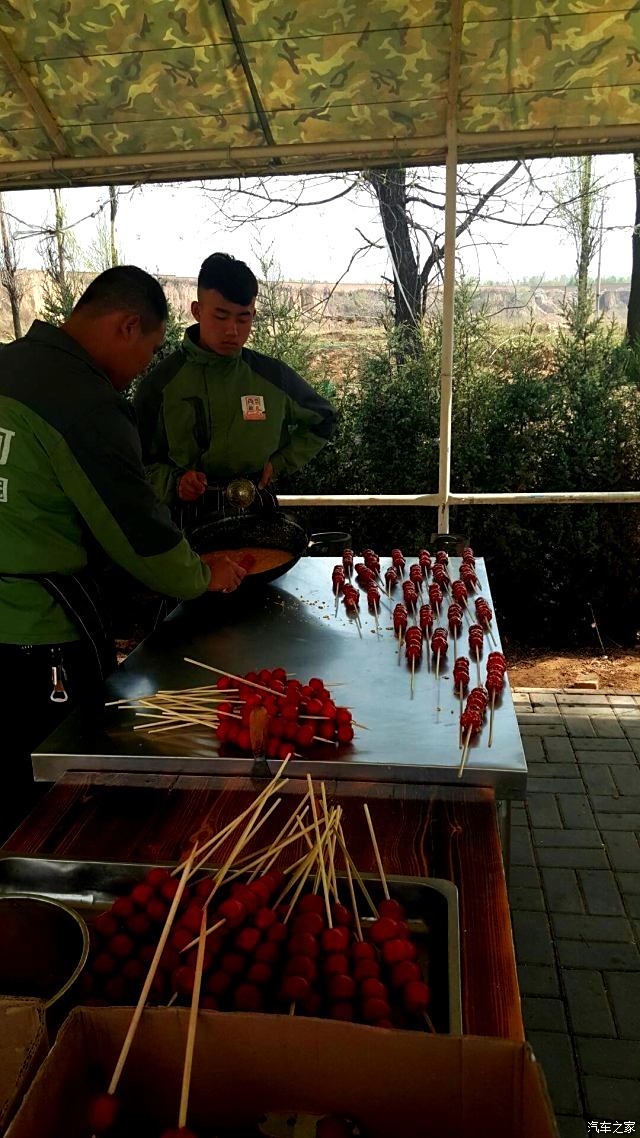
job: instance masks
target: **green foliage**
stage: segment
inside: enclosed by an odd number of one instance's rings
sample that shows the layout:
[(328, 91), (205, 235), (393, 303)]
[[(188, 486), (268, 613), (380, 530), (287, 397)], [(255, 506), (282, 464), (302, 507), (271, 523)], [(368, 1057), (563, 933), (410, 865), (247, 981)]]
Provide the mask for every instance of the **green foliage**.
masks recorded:
[[(638, 353), (619, 340), (619, 333), (599, 319), (586, 320), (548, 340), (529, 327), (508, 335), (493, 326), (485, 311), (473, 311), (473, 288), (464, 284), (456, 296), (451, 488), (459, 492), (623, 491), (640, 489), (640, 414)], [(478, 554), (487, 558), (496, 604), (505, 633), (530, 644), (595, 643), (590, 605), (602, 629), (617, 639), (633, 639), (640, 622), (640, 588), (637, 569), (640, 553), (640, 508), (632, 505), (459, 506), (451, 511), (451, 531), (464, 534)], [(398, 364), (392, 337), (382, 348), (361, 355), (335, 396), (341, 418), (337, 435), (314, 462), (279, 486), (296, 493), (423, 493), (437, 490), (439, 415), (440, 320), (425, 325), (419, 358)], [(436, 509), (371, 507), (356, 510), (321, 508), (301, 511), (300, 520), (310, 531), (344, 529), (352, 534), (354, 549), (370, 545), (383, 553), (396, 544), (409, 550), (436, 545)]]
[(264, 254), (260, 257), (261, 280), (254, 323), (249, 346), (254, 350), (276, 358), (288, 365), (310, 382), (319, 377), (316, 362), (318, 347), (315, 337), (308, 333), (309, 319), (305, 312), (300, 291), (297, 296), (283, 280), (279, 267), (272, 255)]
[(68, 278), (62, 281), (47, 281), (44, 288), (44, 299), (42, 313), (42, 319), (51, 324), (61, 326), (71, 314), (80, 291), (75, 284), (74, 278)]
[(70, 315), (82, 290), (82, 284), (77, 272), (79, 249), (74, 235), (67, 226), (66, 215), (60, 190), (54, 188), (54, 222), (45, 235), (40, 245), (40, 250), (45, 266), (44, 300), (42, 316), (48, 322), (57, 326), (62, 325)]

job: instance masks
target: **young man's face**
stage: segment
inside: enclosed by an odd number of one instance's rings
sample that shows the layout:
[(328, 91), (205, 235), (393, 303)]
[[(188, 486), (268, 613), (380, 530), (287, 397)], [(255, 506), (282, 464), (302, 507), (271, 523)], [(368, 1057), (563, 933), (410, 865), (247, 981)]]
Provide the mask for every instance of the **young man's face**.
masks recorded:
[(191, 312), (200, 327), (199, 335), (200, 345), (222, 355), (234, 355), (243, 347), (249, 336), (255, 314), (255, 297), (248, 305), (238, 305), (226, 299), (221, 293), (214, 289), (199, 290), (198, 299), (191, 304)]

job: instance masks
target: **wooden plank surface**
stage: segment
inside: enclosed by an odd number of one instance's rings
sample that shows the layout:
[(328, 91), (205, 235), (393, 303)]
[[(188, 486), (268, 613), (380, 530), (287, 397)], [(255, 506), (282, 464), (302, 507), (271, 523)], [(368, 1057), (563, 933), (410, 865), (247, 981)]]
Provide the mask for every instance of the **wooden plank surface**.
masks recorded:
[[(377, 871), (362, 808), (363, 800), (369, 801), (386, 873), (439, 877), (455, 882), (459, 892), (463, 1023), (465, 1033), (523, 1040), (524, 1036), (507, 897), (493, 794), (490, 790), (475, 790), (473, 800), (445, 801), (429, 794), (427, 787), (398, 787), (395, 798), (379, 798), (374, 784), (360, 784), (348, 795), (332, 784), (326, 786), (332, 800), (343, 805), (346, 837), (354, 859), (361, 871)], [(249, 804), (259, 783), (250, 780), (179, 776), (82, 775), (70, 773), (47, 793), (3, 847), (2, 853), (82, 860), (172, 861), (181, 857), (196, 837), (202, 842)], [(290, 782), (283, 801), (262, 830), (256, 843), (261, 846), (278, 833), (292, 807), (291, 794), (302, 788)]]

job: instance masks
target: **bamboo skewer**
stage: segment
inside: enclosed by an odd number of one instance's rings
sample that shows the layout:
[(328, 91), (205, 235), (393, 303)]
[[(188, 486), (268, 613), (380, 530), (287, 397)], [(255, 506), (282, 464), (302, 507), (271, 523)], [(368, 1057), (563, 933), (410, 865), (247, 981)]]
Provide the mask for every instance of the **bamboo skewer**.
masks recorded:
[(112, 1076), (108, 1088), (108, 1094), (113, 1095), (115, 1092), (146, 1002), (155, 974), (188, 879), (191, 874), (193, 862), (197, 851), (196, 845), (185, 863), (178, 887), (173, 899), (145, 980)]
[[(358, 940), (363, 941), (363, 936), (361, 924), (357, 906), (352, 873), (348, 858), (345, 856), (345, 869), (347, 877), (348, 886), (352, 907)], [(337, 840), (342, 833), (341, 824), (339, 820), (336, 835)]]
[(490, 623), (486, 618), (485, 621), (482, 622), (489, 637), (491, 642), (495, 648), (497, 643), (494, 636)]
[[(228, 876), (227, 882), (251, 872), (248, 882), (252, 881), (261, 872), (261, 868), (268, 859), (272, 858), (269, 864), (276, 860), (280, 853), (290, 845), (310, 833), (314, 828), (313, 823), (299, 832), (289, 835), (279, 842), (267, 848), (265, 853), (263, 850), (257, 858), (252, 855), (238, 861), (234, 872)], [(268, 872), (266, 865), (262, 873)]]
[(464, 743), (462, 754), (457, 774), (458, 779), (462, 778), (468, 755), (471, 736), (473, 728), (469, 727), (467, 733)]
[[(329, 883), (334, 895), (336, 902), (339, 898), (338, 893), (335, 869), (333, 838), (330, 836), (327, 843), (329, 867)], [(325, 783), (321, 781), (321, 796), (326, 829), (330, 829), (330, 823)], [(339, 811), (337, 811), (337, 816), (339, 820)]]
[[(172, 711), (167, 710), (163, 718), (168, 718), (174, 720), (174, 721), (179, 719), (189, 723), (211, 727), (213, 721), (193, 715), (185, 716)], [(143, 706), (149, 707), (154, 705), (147, 704)], [(134, 726), (134, 730), (139, 728), (139, 724), (138, 727)]]
[[(239, 676), (227, 672), (215, 667), (188, 657), (183, 657), (184, 661), (191, 664), (208, 670), (236, 681), (243, 686), (250, 687), (260, 691), (265, 692), (271, 696), (278, 695), (272, 689), (254, 682), (246, 680)], [(226, 689), (218, 689), (223, 691)]]
[(225, 862), (216, 875), (212, 889), (206, 900), (206, 905), (209, 905), (225, 878), (229, 868), (237, 855), (244, 846), (263, 824), (281, 801), (281, 799), (276, 799), (267, 813), (258, 823), (256, 818), (262, 809), (264, 802), (260, 804), (258, 810), (253, 814)]
[(490, 719), (489, 734), (488, 743), (488, 747), (492, 747), (493, 737), (494, 716), (495, 706), (495, 690), (492, 690), (491, 696)]
[(412, 656), (411, 663), (411, 670), (410, 691), (410, 695), (412, 699), (414, 695), (415, 666), (415, 658), (416, 657)]
[[(182, 729), (186, 729), (191, 725), (188, 721), (183, 720), (160, 726), (147, 726), (147, 734), (163, 733)], [(133, 730), (139, 730), (143, 729), (142, 725), (138, 726), (134, 726)], [(213, 721), (211, 725), (213, 727), (218, 726)]]
[[(307, 801), (308, 793), (303, 798), (294, 812), (288, 819), (280, 832), (271, 844), (264, 849), (264, 861), (270, 858), (273, 851), (282, 841), (289, 836), (289, 831), (293, 829), (297, 826), (298, 819), (304, 818), (309, 809)], [(246, 861), (250, 861), (255, 855), (250, 855), (236, 863), (236, 868), (243, 865)], [(253, 880), (258, 872), (257, 868), (249, 878), (249, 882)], [(269, 861), (269, 866), (274, 863), (275, 857)], [(263, 872), (269, 872), (267, 867)]]
[(368, 804), (364, 802), (364, 811), (367, 821), (375, 856), (384, 895), (386, 899), (390, 899), (390, 896), (381, 858), (380, 852), (373, 825), (369, 809)]
[(333, 928), (333, 923), (332, 918), (327, 881), (322, 850), (318, 817), (312, 782), (311, 775), (307, 773), (307, 782), (316, 834), (316, 838), (318, 849), (318, 854), (320, 861), (320, 874), (322, 882), (327, 916), (327, 920), (329, 928)]
[(480, 655), (478, 646), (476, 646), (475, 655), (476, 653), (477, 674), (478, 682), (478, 686), (481, 686), (482, 681), (481, 676)]
[(313, 844), (308, 836), (308, 833), (303, 829), (299, 818), (298, 820), (298, 827), (302, 832), (300, 836), (304, 836), (306, 842), (309, 849), (313, 849)]
[(287, 923), (294, 909), (296, 903), (312, 870), (318, 855), (318, 851), (315, 846), (308, 855), (299, 875), (297, 886), (283, 920), (283, 924)]
[[(263, 789), (252, 803), (239, 815), (234, 818), (215, 835), (197, 848), (199, 855), (207, 854), (205, 858), (201, 856), (193, 871), (200, 869), (211, 853), (221, 845), (224, 840), (264, 799), (273, 793), (291, 756), (289, 755), (281, 764), (271, 780)], [(174, 874), (181, 871), (184, 863), (180, 863), (174, 870)], [(287, 779), (280, 786), (286, 785)]]
[[(205, 939), (225, 924), (227, 919), (225, 916), (219, 920), (213, 925), (205, 929)], [(198, 944), (199, 940), (199, 934), (183, 948), (178, 951), (182, 954), (188, 951)], [(206, 912), (206, 906), (203, 912)]]
[(203, 970), (206, 933), (206, 908), (203, 908), (196, 959), (195, 974), (188, 1025), (178, 1121), (178, 1129), (186, 1127), (189, 1095), (197, 1024), (197, 1017), (199, 1005)]
[[(264, 793), (236, 819), (200, 848), (207, 851), (199, 860), (194, 869), (194, 873), (202, 868), (209, 860), (212, 854), (217, 850), (244, 819), (259, 806), (256, 817), (267, 798), (276, 790), (271, 788), (273, 784), (269, 784), (269, 794)], [(279, 785), (278, 790), (287, 785), (289, 780), (285, 779)], [(259, 825), (263, 823), (275, 807), (272, 806), (269, 812)]]
[(377, 909), (351, 856), (347, 848), (341, 828), (338, 832), (338, 841), (341, 847), (343, 854), (350, 864), (353, 874), (374, 917), (378, 916)]

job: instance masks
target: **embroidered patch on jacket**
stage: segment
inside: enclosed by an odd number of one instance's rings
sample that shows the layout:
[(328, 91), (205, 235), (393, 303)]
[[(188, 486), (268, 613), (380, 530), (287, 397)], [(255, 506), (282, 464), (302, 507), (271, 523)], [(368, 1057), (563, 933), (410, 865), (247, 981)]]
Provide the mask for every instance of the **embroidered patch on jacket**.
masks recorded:
[(259, 395), (245, 395), (241, 397), (241, 402), (244, 420), (249, 421), (266, 420), (267, 416), (266, 414), (264, 398)]

